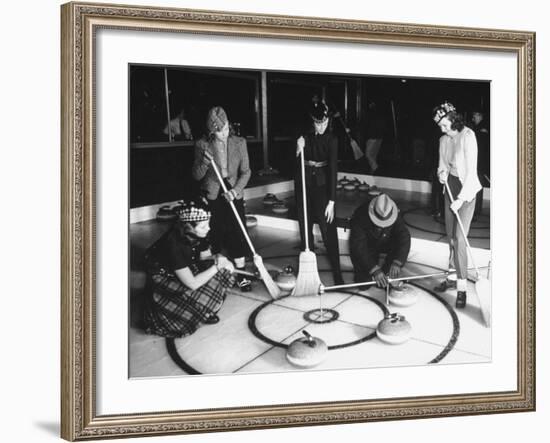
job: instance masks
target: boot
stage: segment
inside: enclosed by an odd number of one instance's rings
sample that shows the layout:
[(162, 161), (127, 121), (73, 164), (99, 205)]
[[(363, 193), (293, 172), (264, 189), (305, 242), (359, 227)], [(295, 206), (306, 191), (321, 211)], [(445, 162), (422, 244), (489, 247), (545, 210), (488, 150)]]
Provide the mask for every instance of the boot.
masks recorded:
[(467, 295), (466, 291), (457, 291), (457, 297), (456, 301), (455, 306), (457, 309), (461, 309), (465, 308), (466, 304)]
[(457, 286), (456, 281), (452, 280), (445, 279), (438, 285), (433, 288), (435, 292), (444, 292), (448, 290), (449, 289), (456, 289)]
[(205, 324), (210, 325), (217, 324), (220, 320), (219, 316), (216, 314), (212, 314), (208, 316), (204, 322)]

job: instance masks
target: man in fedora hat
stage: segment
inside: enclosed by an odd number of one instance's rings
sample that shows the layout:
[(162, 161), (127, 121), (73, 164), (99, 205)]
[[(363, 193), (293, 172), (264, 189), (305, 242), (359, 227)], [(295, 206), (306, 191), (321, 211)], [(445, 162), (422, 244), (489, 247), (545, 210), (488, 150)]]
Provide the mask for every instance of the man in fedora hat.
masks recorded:
[(388, 278), (395, 278), (399, 277), (401, 269), (406, 262), (410, 250), (411, 240), (410, 232), (407, 228), (396, 204), (387, 194), (382, 193), (366, 202), (355, 210), (351, 220), (350, 253), (355, 273), (356, 282), (375, 280), (378, 286), (384, 288), (388, 285)]

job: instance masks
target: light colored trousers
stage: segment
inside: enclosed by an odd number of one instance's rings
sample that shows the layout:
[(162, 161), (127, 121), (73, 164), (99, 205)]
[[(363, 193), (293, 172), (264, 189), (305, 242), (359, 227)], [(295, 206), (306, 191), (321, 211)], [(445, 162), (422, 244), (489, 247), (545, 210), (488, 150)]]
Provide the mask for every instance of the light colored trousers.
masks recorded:
[[(457, 221), (455, 213), (450, 208), (450, 199), (447, 191), (445, 194), (445, 227), (450, 249), (450, 254), (449, 267), (456, 269), (458, 279), (467, 279), (468, 270), (468, 254), (466, 242), (463, 234)], [(476, 198), (469, 202), (464, 202), (458, 212), (460, 218), (464, 227), (466, 235), (468, 235), (475, 208)], [(456, 184), (450, 182), (459, 179), (449, 174), (449, 184), (452, 190), (457, 188)], [(454, 191), (452, 196), (456, 199), (458, 192)]]

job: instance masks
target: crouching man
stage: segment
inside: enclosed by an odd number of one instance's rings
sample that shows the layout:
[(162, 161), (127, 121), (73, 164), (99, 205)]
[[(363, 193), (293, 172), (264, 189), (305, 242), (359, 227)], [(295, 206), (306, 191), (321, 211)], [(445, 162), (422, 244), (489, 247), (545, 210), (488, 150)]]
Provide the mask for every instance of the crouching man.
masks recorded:
[(391, 279), (398, 278), (402, 268), (406, 262), (410, 250), (411, 240), (410, 233), (394, 201), (387, 194), (380, 194), (357, 208), (352, 217), (351, 222), (350, 247), (351, 258), (355, 273), (355, 282), (361, 282), (375, 280), (378, 287), (385, 288), (388, 284), (388, 277)]

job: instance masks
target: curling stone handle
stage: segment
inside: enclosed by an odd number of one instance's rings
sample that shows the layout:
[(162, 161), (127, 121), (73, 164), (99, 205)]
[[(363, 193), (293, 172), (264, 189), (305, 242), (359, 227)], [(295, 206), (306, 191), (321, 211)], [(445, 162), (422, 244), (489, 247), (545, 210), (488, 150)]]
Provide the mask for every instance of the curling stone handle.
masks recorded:
[(386, 317), (391, 323), (395, 323), (400, 321), (404, 321), (406, 317), (398, 313), (392, 313), (386, 316)]
[(305, 330), (302, 331), (302, 332), (305, 336), (307, 339), (307, 344), (311, 347), (315, 347), (316, 345), (316, 343), (312, 336)]
[(260, 278), (260, 276), (258, 272), (250, 272), (235, 268), (233, 272), (235, 274), (247, 276), (255, 278)]

